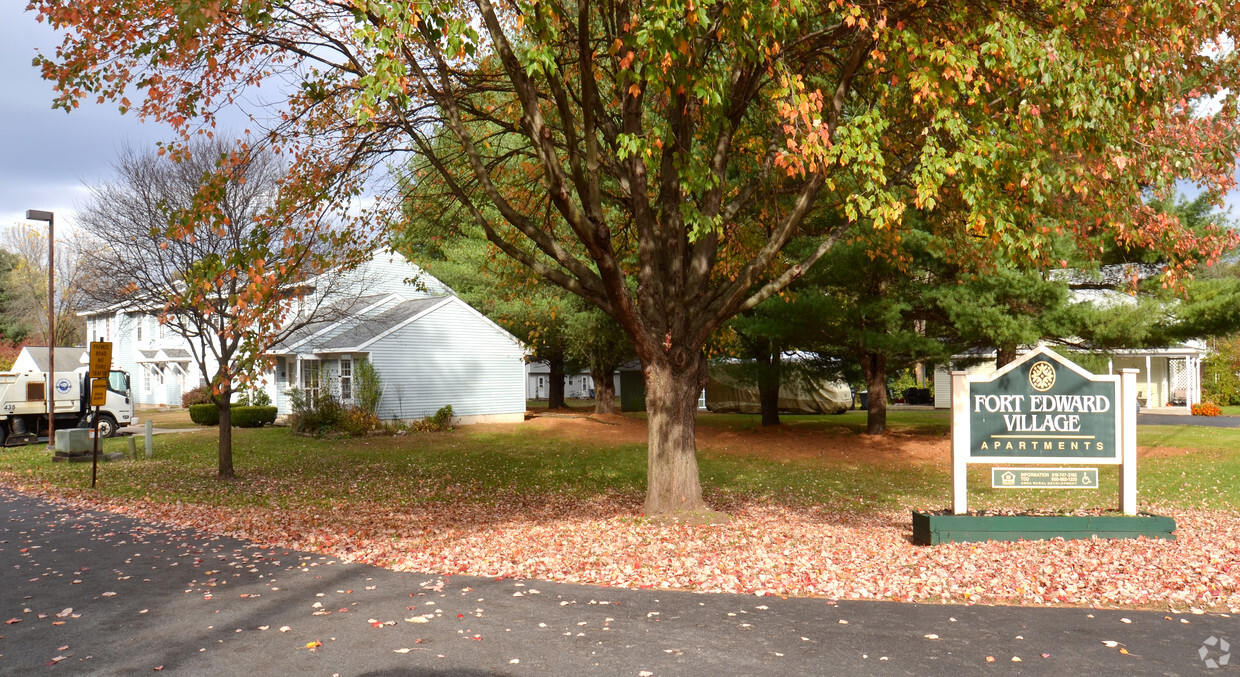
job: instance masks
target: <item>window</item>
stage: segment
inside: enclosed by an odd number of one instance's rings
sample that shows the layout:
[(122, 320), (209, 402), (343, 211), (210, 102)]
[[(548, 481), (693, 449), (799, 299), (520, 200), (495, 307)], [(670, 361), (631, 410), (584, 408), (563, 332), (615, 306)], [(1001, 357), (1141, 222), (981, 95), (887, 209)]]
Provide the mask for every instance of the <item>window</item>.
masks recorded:
[(351, 371), (352, 362), (351, 357), (342, 357), (340, 360), (340, 372), (339, 376), (340, 394), (341, 401), (345, 403), (351, 403), (352, 399), (351, 382)]
[(150, 393), (152, 389), (151, 374), (151, 369), (148, 365), (147, 367), (143, 368), (143, 392)]
[(143, 330), (144, 318), (139, 318), (136, 329), (136, 338), (137, 342), (141, 342), (143, 339)]
[(321, 386), (320, 381), (320, 366), (318, 360), (304, 360), (302, 364), (302, 387), (305, 393), (307, 405), (316, 406)]
[(104, 341), (111, 341), (110, 328), (110, 323), (111, 317), (105, 318), (105, 322)]
[(108, 388), (116, 392), (127, 395), (129, 390), (128, 377), (124, 372), (114, 370), (109, 372), (109, 381)]

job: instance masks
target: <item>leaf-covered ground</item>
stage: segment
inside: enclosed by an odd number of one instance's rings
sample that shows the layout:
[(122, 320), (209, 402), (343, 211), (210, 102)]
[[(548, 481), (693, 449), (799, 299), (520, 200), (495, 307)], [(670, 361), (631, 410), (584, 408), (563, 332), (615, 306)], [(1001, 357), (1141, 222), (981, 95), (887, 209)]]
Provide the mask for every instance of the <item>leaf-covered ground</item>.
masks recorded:
[[(812, 427), (761, 432), (724, 426), (702, 431), (703, 475), (711, 505), (734, 516), (730, 523), (706, 526), (668, 525), (640, 518), (642, 449), (628, 447), (632, 424), (607, 424), (614, 437), (597, 448), (576, 446), (582, 437), (598, 443), (603, 423), (556, 421), (528, 440), (508, 429), (426, 438), (424, 450), (411, 449), (416, 440), (304, 442), (279, 431), (245, 432), (237, 438), (241, 479), (223, 487), (210, 476), (210, 440), (185, 433), (163, 445), (158, 460), (107, 465), (99, 492), (79, 490), (90, 469), (54, 467), (26, 451), (0, 464), (0, 483), (80, 506), (112, 510), (163, 522), (402, 570), (578, 582), (610, 586), (690, 589), (723, 592), (931, 602), (1122, 606), (1240, 612), (1240, 512), (1234, 499), (1235, 446), (1229, 438), (1192, 439), (1197, 451), (1171, 446), (1143, 447), (1143, 509), (1176, 518), (1178, 540), (1110, 540), (912, 545), (910, 507), (935, 510), (947, 501), (946, 441), (939, 429), (889, 436), (874, 444), (855, 434)], [(1073, 510), (1072, 500), (1112, 503), (1114, 490), (1021, 494), (1042, 509)], [(978, 508), (1014, 502), (1013, 493), (978, 491)], [(1179, 444), (1181, 432), (1152, 430), (1162, 444)]]
[(219, 508), (151, 503), (143, 500), (101, 500), (84, 492), (20, 487), (59, 500), (275, 545), (319, 552), (399, 570), (565, 581), (639, 588), (686, 588), (704, 591), (842, 598), (966, 603), (1067, 604), (1240, 611), (1240, 516), (1218, 511), (1160, 511), (1177, 519), (1177, 541), (1147, 539), (958, 544), (928, 547), (911, 545), (909, 513), (842, 515), (756, 504), (736, 506), (730, 524), (703, 526), (663, 525), (629, 517), (639, 505), (633, 498), (598, 496), (588, 502), (544, 497), (525, 505), (505, 505), (496, 512), (478, 504), (412, 508), (365, 502), (315, 515), (293, 510)]

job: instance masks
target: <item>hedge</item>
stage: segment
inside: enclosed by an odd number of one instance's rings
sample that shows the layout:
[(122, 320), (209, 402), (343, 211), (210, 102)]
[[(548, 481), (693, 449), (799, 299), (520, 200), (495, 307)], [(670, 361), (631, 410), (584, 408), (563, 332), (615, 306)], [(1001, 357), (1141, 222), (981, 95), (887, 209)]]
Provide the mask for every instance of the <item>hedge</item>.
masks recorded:
[[(276, 406), (238, 406), (231, 406), (231, 423), (233, 427), (250, 428), (257, 428), (275, 421), (277, 413)], [(217, 426), (219, 422), (219, 412), (216, 404), (199, 404), (188, 407), (191, 420), (198, 425), (209, 426)]]
[(206, 404), (196, 404), (188, 407), (191, 420), (198, 425), (209, 426), (215, 426), (219, 424), (219, 412), (217, 406), (211, 402)]
[(234, 427), (249, 428), (257, 428), (275, 421), (278, 409), (274, 406), (233, 406), (231, 410), (231, 422)]

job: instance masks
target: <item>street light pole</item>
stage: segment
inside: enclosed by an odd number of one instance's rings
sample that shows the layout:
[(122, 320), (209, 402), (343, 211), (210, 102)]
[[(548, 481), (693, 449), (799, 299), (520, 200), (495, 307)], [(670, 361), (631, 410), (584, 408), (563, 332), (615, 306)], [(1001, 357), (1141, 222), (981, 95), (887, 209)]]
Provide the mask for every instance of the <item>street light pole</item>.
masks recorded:
[(46, 221), (48, 225), (48, 346), (49, 353), (48, 374), (46, 385), (48, 426), (48, 450), (55, 450), (54, 406), (55, 368), (54, 354), (55, 350), (54, 317), (54, 213), (50, 211), (38, 210), (27, 210), (25, 219), (33, 221)]

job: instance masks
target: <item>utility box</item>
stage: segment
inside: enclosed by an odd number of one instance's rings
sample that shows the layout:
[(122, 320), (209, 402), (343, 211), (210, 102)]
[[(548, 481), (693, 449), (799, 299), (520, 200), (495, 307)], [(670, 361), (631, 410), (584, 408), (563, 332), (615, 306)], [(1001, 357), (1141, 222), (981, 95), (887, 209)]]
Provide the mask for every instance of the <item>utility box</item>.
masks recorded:
[(93, 443), (92, 430), (87, 428), (71, 428), (55, 430), (55, 448), (57, 452), (68, 453), (93, 452)]

